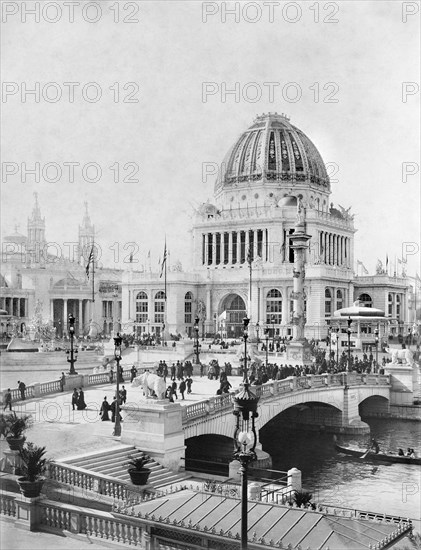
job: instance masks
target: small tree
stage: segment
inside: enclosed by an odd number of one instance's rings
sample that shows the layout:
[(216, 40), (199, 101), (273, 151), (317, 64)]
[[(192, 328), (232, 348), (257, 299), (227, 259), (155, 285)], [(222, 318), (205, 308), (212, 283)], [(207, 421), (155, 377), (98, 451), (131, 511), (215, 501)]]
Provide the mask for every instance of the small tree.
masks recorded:
[(20, 449), (19, 453), (22, 460), (21, 473), (24, 480), (32, 482), (36, 481), (42, 477), (46, 470), (47, 464), (47, 460), (44, 456), (46, 452), (46, 448), (37, 446), (32, 443), (27, 443), (26, 446)]

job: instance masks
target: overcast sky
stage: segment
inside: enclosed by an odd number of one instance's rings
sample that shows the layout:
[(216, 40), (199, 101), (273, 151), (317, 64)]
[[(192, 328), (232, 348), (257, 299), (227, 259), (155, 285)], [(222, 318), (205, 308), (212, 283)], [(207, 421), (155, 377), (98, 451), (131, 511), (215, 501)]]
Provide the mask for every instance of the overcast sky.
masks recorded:
[[(315, 143), (325, 162), (339, 168), (333, 179), (331, 200), (355, 212), (356, 238), (355, 255), (372, 272), (378, 259), (401, 257), (403, 246), (415, 252), (420, 247), (419, 121), (419, 15), (412, 15), (416, 2), (375, 1), (277, 2), (261, 4), (242, 2), (239, 20), (223, 11), (228, 5), (212, 2), (118, 2), (100, 1), (101, 15), (92, 2), (73, 6), (73, 24), (67, 7), (60, 13), (52, 6), (41, 14), (39, 23), (16, 3), (7, 2), (9, 14), (3, 13), (3, 80), (9, 83), (3, 96), (2, 237), (13, 232), (15, 223), (24, 234), (28, 215), (32, 208), (34, 191), (38, 191), (40, 205), (47, 222), (47, 240), (62, 243), (76, 240), (86, 200), (98, 233), (97, 239), (110, 262), (118, 244), (121, 260), (125, 243), (136, 241), (135, 259), (141, 260), (150, 248), (154, 263), (162, 253), (165, 232), (173, 260), (183, 256), (187, 241), (191, 207), (213, 196), (214, 176), (202, 181), (202, 163), (219, 163), (238, 136), (251, 124), (256, 114), (271, 111), (283, 112)], [(42, 167), (56, 162), (63, 170), (57, 183), (43, 180)], [(37, 184), (31, 174), (22, 182), (21, 163), (30, 168), (40, 162), (41, 178)], [(102, 167), (102, 177), (95, 183), (93, 166), (82, 176), (82, 166), (94, 162)], [(419, 252), (408, 257), (408, 273), (419, 271)], [(230, 90), (239, 82), (240, 98), (222, 93), (223, 82)], [(39, 83), (40, 98), (28, 95), (23, 103), (22, 94)], [(69, 182), (69, 167), (63, 163), (74, 163), (75, 182)], [(205, 81), (215, 93), (204, 97), (202, 92)], [(53, 166), (46, 172), (50, 181), (57, 175)], [(275, 83), (270, 97), (268, 82)], [(69, 101), (71, 88), (74, 92), (74, 102)], [(135, 165), (139, 166), (138, 174), (131, 174)], [(262, 96), (254, 102), (256, 89)], [(21, 3), (30, 9), (34, 2)], [(54, 102), (57, 92), (63, 96)]]

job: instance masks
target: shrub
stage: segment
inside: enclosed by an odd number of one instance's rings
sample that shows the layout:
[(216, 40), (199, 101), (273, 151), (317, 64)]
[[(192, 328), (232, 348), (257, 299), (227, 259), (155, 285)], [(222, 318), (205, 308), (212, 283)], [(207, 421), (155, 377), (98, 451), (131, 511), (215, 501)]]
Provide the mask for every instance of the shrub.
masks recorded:
[(129, 456), (130, 460), (127, 464), (127, 466), (131, 469), (137, 470), (137, 471), (145, 469), (145, 465), (153, 461), (149, 455), (143, 454), (142, 456), (138, 457), (133, 455)]
[(2, 434), (7, 438), (8, 437), (16, 439), (21, 437), (26, 430), (31, 427), (33, 423), (33, 419), (31, 415), (26, 415), (18, 416), (15, 411), (6, 415), (2, 414), (1, 421), (0, 420), (1, 430)]
[(295, 491), (294, 494), (294, 500), (295, 504), (299, 507), (303, 506), (301, 505), (307, 506), (310, 502), (312, 498), (312, 494), (310, 492), (304, 491)]
[(21, 473), (23, 478), (28, 481), (33, 482), (40, 478), (45, 473), (47, 465), (47, 460), (44, 456), (46, 452), (46, 448), (37, 446), (32, 443), (27, 443), (19, 452), (22, 460)]

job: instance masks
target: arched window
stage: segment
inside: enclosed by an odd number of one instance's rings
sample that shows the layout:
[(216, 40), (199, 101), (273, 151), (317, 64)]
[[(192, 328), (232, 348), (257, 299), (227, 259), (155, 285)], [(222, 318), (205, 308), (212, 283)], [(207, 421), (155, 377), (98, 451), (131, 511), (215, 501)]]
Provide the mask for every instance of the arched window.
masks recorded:
[(141, 291), (136, 296), (136, 323), (146, 323), (148, 318), (148, 297), (145, 292)]
[(341, 290), (337, 290), (336, 295), (336, 309), (338, 310), (343, 308), (343, 293)]
[(359, 296), (359, 300), (362, 306), (365, 307), (372, 307), (372, 299), (370, 295), (365, 293), (364, 293)]
[(332, 313), (332, 294), (330, 289), (326, 288), (325, 291), (325, 315), (331, 315)]
[(184, 310), (185, 316), (185, 321), (184, 319), (185, 324), (192, 324), (192, 309), (193, 299), (193, 295), (190, 291), (185, 294)]
[(390, 292), (388, 295), (388, 313), (391, 317), (393, 314), (393, 296)]
[(269, 325), (277, 325), (281, 324), (282, 320), (282, 296), (281, 292), (277, 289), (272, 289), (267, 293), (266, 300), (266, 323)]
[(155, 315), (154, 322), (157, 323), (163, 324), (164, 323), (165, 313), (165, 293), (162, 291), (160, 291), (155, 294), (154, 311)]

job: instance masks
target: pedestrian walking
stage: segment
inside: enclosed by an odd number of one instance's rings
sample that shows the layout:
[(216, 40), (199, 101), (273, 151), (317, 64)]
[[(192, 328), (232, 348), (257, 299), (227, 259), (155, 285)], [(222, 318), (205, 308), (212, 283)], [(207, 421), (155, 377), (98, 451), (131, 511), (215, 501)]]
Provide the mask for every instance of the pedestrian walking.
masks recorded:
[(82, 389), (83, 388), (79, 388), (77, 400), (77, 410), (83, 410), (87, 408), (87, 406), (84, 399), (84, 393)]
[(18, 388), (20, 392), (22, 401), (23, 400), (25, 400), (25, 394), (26, 386), (24, 382), (18, 381)]
[(109, 415), (109, 411), (111, 407), (107, 400), (107, 397), (105, 396), (99, 412), (99, 413), (101, 417), (101, 421), (110, 421)]
[(65, 380), (66, 380), (64, 372), (62, 372), (59, 382), (60, 382), (60, 391), (63, 392), (64, 390), (65, 384)]
[(8, 406), (10, 411), (12, 410), (12, 398), (11, 389), (9, 388), (8, 387), (7, 391), (4, 396), (4, 409), (5, 411)]
[(78, 393), (76, 387), (73, 391), (72, 398), (72, 410), (75, 410), (75, 407), (77, 407), (78, 399)]
[(123, 385), (121, 390), (120, 391), (120, 396), (122, 404), (125, 404), (127, 399), (127, 390), (126, 390), (124, 385)]
[(183, 401), (185, 398), (184, 394), (186, 390), (186, 383), (183, 378), (179, 384), (179, 388), (178, 388), (181, 394), (182, 398)]
[(191, 377), (189, 376), (186, 380), (187, 390), (187, 394), (191, 394), (192, 392), (191, 388), (193, 381)]
[[(114, 422), (115, 422), (116, 418), (117, 406), (117, 398), (118, 397), (114, 396), (114, 399), (110, 407), (111, 413), (111, 421)], [(120, 421), (122, 421), (122, 417), (120, 413), (119, 414)]]
[(131, 381), (132, 383), (134, 379), (137, 375), (137, 370), (134, 364), (131, 368), (130, 373), (131, 371)]

